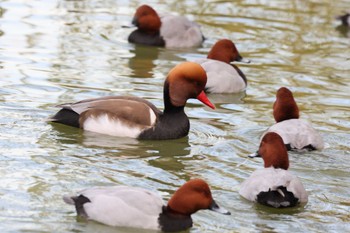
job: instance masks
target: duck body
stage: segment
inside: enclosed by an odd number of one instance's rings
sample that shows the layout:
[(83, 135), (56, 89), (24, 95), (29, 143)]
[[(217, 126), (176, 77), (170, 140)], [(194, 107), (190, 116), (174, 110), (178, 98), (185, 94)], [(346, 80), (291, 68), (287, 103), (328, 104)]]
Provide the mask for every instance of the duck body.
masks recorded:
[(113, 186), (111, 187), (96, 187), (80, 191), (77, 195), (72, 197), (64, 196), (64, 201), (69, 204), (75, 205), (76, 207), (77, 214), (86, 218), (92, 220), (111, 226), (119, 226), (141, 228), (152, 229), (156, 230), (160, 227), (158, 222), (159, 214), (162, 210), (164, 204), (162, 198), (155, 193), (137, 187), (119, 186)]
[(261, 141), (257, 155), (257, 157), (262, 157), (264, 164), (264, 168), (254, 171), (249, 178), (242, 183), (239, 191), (240, 195), (248, 200), (272, 207), (277, 208), (293, 207), (300, 203), (306, 203), (308, 200), (308, 196), (302, 184), (299, 179), (288, 171), (289, 163), (288, 153), (281, 136), (274, 132), (268, 132), (263, 137)]
[(200, 26), (196, 23), (187, 19), (187, 18), (183, 16), (167, 15), (162, 15), (161, 18), (162, 25), (160, 29), (160, 36), (164, 39), (166, 47), (196, 47), (200, 46), (203, 42), (204, 38), (200, 29)]
[(323, 140), (320, 134), (314, 129), (310, 123), (302, 119), (299, 119), (299, 109), (294, 99), (293, 94), (289, 89), (285, 87), (280, 87), (276, 94), (276, 100), (273, 105), (273, 115), (276, 122), (275, 124), (268, 128), (268, 130), (263, 134), (262, 138), (269, 132), (275, 132), (279, 134), (282, 138), (288, 150), (310, 150), (322, 150), (324, 146)]
[(276, 169), (272, 167), (268, 167), (270, 168), (265, 168), (254, 171), (249, 178), (242, 183), (240, 189), (239, 194), (248, 200), (276, 208), (291, 207), (295, 206), (300, 203), (306, 203), (308, 200), (308, 196), (302, 184), (299, 179), (288, 171), (283, 169)]
[(175, 192), (167, 204), (163, 203), (162, 199), (158, 194), (142, 188), (123, 186), (101, 187), (96, 187), (83, 190), (72, 196), (64, 195), (63, 200), (68, 204), (75, 205), (76, 210), (78, 215), (90, 220), (96, 221), (111, 226), (139, 228), (157, 230), (168, 232), (181, 231), (189, 228), (193, 225), (191, 215), (197, 211), (203, 209), (209, 209), (227, 215), (231, 213), (218, 206), (212, 197), (209, 187), (202, 179), (194, 179), (187, 182)]
[(184, 137), (188, 134), (190, 125), (187, 117), (183, 110), (174, 111), (170, 114), (163, 113), (159, 110), (151, 103), (141, 98), (126, 96), (111, 96), (99, 98), (90, 99), (70, 104), (59, 105), (62, 109), (51, 118), (50, 120), (94, 132), (113, 136), (137, 138), (140, 139), (171, 139)]
[(247, 80), (244, 74), (237, 66), (216, 60), (212, 59), (200, 59), (195, 61), (203, 67), (207, 74), (207, 82), (205, 91), (209, 93), (237, 93), (242, 91), (246, 89), (247, 84)]
[(341, 21), (342, 22), (342, 26), (343, 25), (350, 28), (350, 12), (349, 12), (347, 13), (346, 13), (343, 15), (337, 17), (337, 19)]
[(282, 138), (288, 150), (299, 150), (297, 151), (306, 150), (321, 150), (324, 148), (324, 144), (323, 139), (320, 134), (316, 131), (308, 121), (301, 119), (289, 119), (276, 123), (267, 129), (263, 136), (269, 132), (275, 132), (279, 134)]
[(128, 42), (134, 43), (154, 46), (177, 47), (193, 47), (200, 46), (204, 40), (204, 38), (200, 30), (199, 25), (183, 16), (168, 15), (159, 16), (157, 12), (151, 7), (147, 5), (142, 5), (137, 9), (132, 22), (138, 28), (131, 33), (128, 38)]
[(246, 60), (246, 62), (239, 53), (235, 45), (231, 40), (227, 39), (221, 39), (216, 42), (212, 47), (207, 56), (207, 58), (194, 61), (202, 66), (206, 72), (207, 76), (207, 82), (205, 90), (208, 93), (237, 93), (243, 91), (247, 86), (247, 80), (245, 74), (235, 65), (231, 62), (237, 61), (241, 61), (249, 63), (250, 61)]
[(171, 70), (164, 84), (164, 103), (165, 107), (163, 112), (159, 110), (150, 102), (141, 98), (124, 96), (111, 96), (85, 100), (75, 103), (59, 105), (61, 108), (49, 121), (60, 123), (98, 133), (114, 136), (142, 139), (161, 140), (181, 138), (188, 134), (190, 125), (188, 118), (184, 111), (184, 107), (188, 99), (193, 98), (198, 99), (212, 108), (216, 107), (209, 101), (203, 91), (207, 80), (205, 72), (201, 66), (195, 63), (185, 62), (177, 66)]

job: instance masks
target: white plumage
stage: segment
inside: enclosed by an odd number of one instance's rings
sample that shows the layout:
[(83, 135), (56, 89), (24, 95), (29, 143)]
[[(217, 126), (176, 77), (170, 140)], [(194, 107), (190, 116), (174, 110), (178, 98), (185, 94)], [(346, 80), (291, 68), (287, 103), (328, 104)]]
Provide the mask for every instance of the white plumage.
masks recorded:
[(236, 93), (242, 91), (246, 88), (246, 84), (244, 80), (233, 66), (224, 62), (216, 60), (210, 59), (200, 59), (195, 61), (195, 62), (199, 64), (203, 67), (207, 74), (207, 80), (206, 89), (211, 93)]
[(286, 120), (277, 123), (273, 125), (263, 134), (261, 138), (263, 138), (266, 133), (271, 132), (275, 132), (281, 136), (283, 140), (284, 144), (290, 144), (291, 148), (294, 149), (301, 150), (306, 146), (311, 145), (318, 150), (322, 150), (324, 146), (323, 140), (320, 134), (312, 127), (310, 123), (304, 120), (300, 119), (289, 119), (291, 120)]
[(107, 114), (101, 114), (101, 115), (94, 117), (96, 116), (91, 116), (84, 121), (82, 128), (85, 130), (89, 131), (108, 135), (112, 136), (125, 137), (137, 138), (139, 134), (143, 131), (144, 127), (143, 129), (140, 125), (133, 125), (127, 124), (125, 120), (124, 121), (120, 119), (112, 117), (111, 117)]
[[(83, 205), (85, 211), (88, 217), (88, 219), (93, 220), (112, 226), (118, 226), (142, 228), (155, 230), (159, 229), (158, 219), (159, 215), (162, 211), (163, 202), (161, 197), (157, 194), (141, 188), (136, 187), (118, 186), (111, 187), (98, 187), (86, 189), (79, 192), (77, 196), (82, 195), (88, 198), (92, 202), (88, 202)], [(70, 197), (65, 196), (64, 199), (67, 204), (74, 204)]]
[(240, 187), (239, 194), (248, 200), (256, 202), (257, 196), (260, 192), (266, 192), (270, 190), (273, 191), (277, 190), (277, 187), (282, 186), (286, 187), (288, 192), (293, 192), (294, 196), (298, 198), (300, 202), (304, 203), (308, 201), (308, 196), (302, 184), (299, 179), (288, 171), (283, 169), (276, 169), (272, 167), (268, 167), (270, 168), (265, 168), (257, 170), (252, 173), (250, 177), (243, 182)]

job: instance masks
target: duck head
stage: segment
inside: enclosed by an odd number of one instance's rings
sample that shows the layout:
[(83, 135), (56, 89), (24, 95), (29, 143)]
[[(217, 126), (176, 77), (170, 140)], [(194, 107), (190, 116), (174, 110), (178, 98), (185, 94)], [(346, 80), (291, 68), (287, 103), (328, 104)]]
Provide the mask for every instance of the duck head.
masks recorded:
[(273, 109), (273, 115), (277, 123), (285, 120), (294, 119), (298, 119), (299, 117), (299, 110), (292, 93), (289, 89), (285, 87), (281, 87), (277, 92), (276, 97), (276, 101), (274, 102)]
[(179, 188), (174, 194), (169, 201), (167, 208), (173, 212), (179, 214), (188, 216), (198, 211), (198, 210), (207, 209), (227, 215), (230, 215), (230, 212), (218, 206), (212, 196), (210, 189), (208, 185), (204, 180), (200, 179), (192, 179)]
[(143, 5), (139, 7), (138, 7), (131, 23), (138, 27), (138, 29), (142, 31), (150, 34), (154, 34), (159, 32), (161, 25), (161, 21), (156, 11), (151, 7), (147, 5)]
[(207, 58), (210, 59), (221, 61), (229, 64), (230, 63), (236, 61), (240, 61), (248, 63), (251, 61), (246, 60), (245, 61), (239, 53), (235, 45), (231, 40), (227, 39), (221, 39), (215, 43), (208, 54)]
[(274, 132), (270, 132), (266, 134), (265, 134), (260, 144), (258, 154), (263, 158), (264, 162), (264, 167), (270, 167), (279, 168), (287, 170), (289, 166), (288, 152), (280, 135)]
[(215, 110), (215, 107), (209, 100), (205, 94), (204, 90), (207, 80), (207, 76), (205, 71), (199, 64), (192, 62), (184, 62), (174, 67), (169, 73), (165, 81), (164, 86), (164, 94), (165, 108), (167, 108), (169, 104), (176, 107), (184, 107), (188, 99), (192, 98), (196, 98), (211, 108)]

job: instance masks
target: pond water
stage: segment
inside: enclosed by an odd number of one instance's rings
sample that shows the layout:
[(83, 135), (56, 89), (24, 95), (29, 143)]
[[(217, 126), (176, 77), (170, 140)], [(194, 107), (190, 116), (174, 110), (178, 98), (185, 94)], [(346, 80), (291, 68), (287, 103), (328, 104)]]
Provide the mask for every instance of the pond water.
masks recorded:
[[(127, 36), (132, 29), (121, 27), (130, 23), (136, 7), (145, 3), (141, 1), (89, 0), (44, 1), (4, 0), (0, 2), (0, 174), (0, 232), (141, 232), (137, 229), (113, 228), (77, 219), (73, 208), (62, 201), (62, 195), (96, 185), (129, 185), (158, 190), (166, 200), (181, 185), (190, 178), (203, 178), (208, 182), (219, 204), (232, 212), (230, 217), (203, 210), (193, 215), (194, 225), (190, 232), (350, 232), (350, 97), (350, 40), (347, 29), (338, 26), (335, 16), (350, 9), (349, 0), (334, 1), (322, 0), (301, 1), (257, 0), (221, 1), (209, 0), (149, 1), (159, 12), (177, 12), (197, 21), (207, 39), (201, 48), (171, 49), (136, 46), (127, 42)], [(232, 39), (243, 56), (252, 60), (252, 64), (237, 64), (247, 76), (249, 85), (244, 93), (232, 95), (208, 95), (218, 109), (212, 111), (195, 100), (189, 101), (186, 110), (192, 124), (188, 137), (169, 141), (139, 141), (89, 133), (71, 127), (48, 123), (44, 120), (54, 113), (56, 104), (109, 95), (131, 95), (143, 97), (163, 109), (162, 88), (164, 79), (169, 70), (179, 62), (205, 57), (211, 46), (220, 38)], [(309, 120), (322, 135), (327, 145), (323, 151), (304, 153), (290, 152), (291, 172), (300, 177), (309, 195), (309, 201), (305, 206), (284, 210), (265, 208), (246, 201), (238, 195), (239, 184), (263, 164), (261, 159), (248, 159), (247, 155), (256, 150), (263, 131), (274, 122), (272, 110), (276, 90), (282, 86), (290, 87), (301, 110), (301, 118)]]

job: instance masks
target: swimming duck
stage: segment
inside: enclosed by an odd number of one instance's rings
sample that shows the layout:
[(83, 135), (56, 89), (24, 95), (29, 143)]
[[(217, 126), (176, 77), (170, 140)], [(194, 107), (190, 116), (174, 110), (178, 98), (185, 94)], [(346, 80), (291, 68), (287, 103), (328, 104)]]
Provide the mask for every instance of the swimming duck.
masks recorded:
[(273, 106), (273, 115), (277, 123), (268, 128), (268, 130), (263, 134), (262, 138), (266, 133), (271, 132), (275, 132), (279, 134), (282, 138), (288, 150), (322, 150), (324, 146), (323, 140), (319, 133), (312, 127), (310, 123), (306, 121), (299, 118), (299, 109), (295, 101), (292, 93), (289, 89), (285, 87), (281, 87), (277, 92), (276, 96), (276, 100)]
[(48, 120), (84, 129), (93, 132), (115, 136), (136, 138), (139, 139), (154, 139), (158, 140), (165, 139), (174, 139), (183, 137), (187, 135), (189, 130), (190, 124), (187, 116), (183, 110), (188, 99), (192, 98), (196, 98), (208, 106), (214, 109), (214, 105), (208, 99), (203, 91), (207, 80), (206, 74), (204, 70), (199, 64), (191, 62), (184, 62), (174, 67), (169, 73), (164, 83), (164, 88), (163, 92), (164, 98), (164, 112), (160, 111), (150, 102), (141, 98), (128, 96), (111, 96), (84, 100), (79, 102), (59, 105), (62, 109)]
[(239, 194), (245, 198), (245, 199), (265, 205), (277, 208), (292, 207), (300, 203), (306, 203), (308, 200), (308, 196), (300, 180), (288, 171), (289, 165), (288, 153), (281, 137), (276, 133), (270, 132), (265, 134), (262, 140), (259, 148), (258, 155), (262, 157), (264, 161), (264, 168), (254, 171), (249, 178), (242, 183), (240, 187)]
[(200, 46), (204, 40), (204, 38), (200, 30), (199, 25), (183, 16), (176, 16), (168, 14), (160, 17), (154, 9), (148, 5), (143, 5), (138, 7), (132, 21), (132, 23), (138, 28), (130, 34), (128, 38), (128, 42), (134, 43), (154, 46), (177, 47), (193, 47)]
[(169, 232), (185, 230), (192, 227), (192, 220), (191, 215), (199, 210), (207, 209), (228, 215), (230, 212), (218, 206), (213, 198), (208, 184), (203, 179), (192, 179), (179, 188), (173, 195), (166, 206), (164, 204), (162, 198), (156, 193), (141, 188), (124, 186), (98, 187), (82, 190), (75, 196), (63, 196), (65, 203), (74, 205), (78, 215), (107, 225), (140, 228), (158, 230)]
[(339, 16), (336, 18), (342, 22), (342, 25), (346, 26), (350, 28), (350, 13), (346, 13), (346, 14)]
[(203, 67), (207, 73), (207, 78), (208, 78), (205, 91), (209, 93), (237, 93), (243, 91), (247, 85), (247, 81), (246, 77), (242, 71), (235, 65), (230, 62), (239, 61), (249, 63), (250, 61), (242, 58), (237, 49), (235, 45), (231, 40), (227, 39), (221, 39), (215, 43), (208, 54), (206, 59), (200, 59), (195, 61)]

